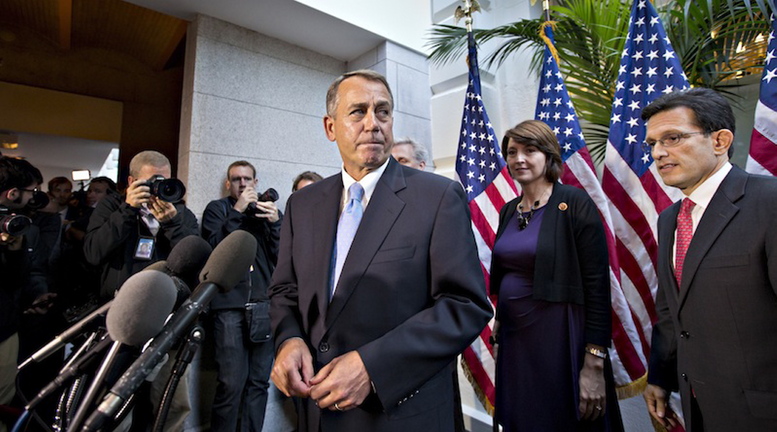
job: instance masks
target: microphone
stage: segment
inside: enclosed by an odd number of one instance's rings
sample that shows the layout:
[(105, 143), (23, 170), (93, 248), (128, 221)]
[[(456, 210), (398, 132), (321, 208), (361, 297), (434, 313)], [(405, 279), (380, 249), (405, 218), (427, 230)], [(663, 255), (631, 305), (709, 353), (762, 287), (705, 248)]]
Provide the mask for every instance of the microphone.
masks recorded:
[(114, 416), (169, 350), (188, 330), (215, 295), (217, 291), (226, 292), (238, 284), (253, 262), (257, 246), (256, 239), (246, 231), (238, 230), (227, 236), (213, 251), (200, 275), (201, 282), (189, 298), (173, 315), (165, 325), (160, 334), (156, 336), (149, 346), (125, 372), (93, 414), (86, 420), (82, 432), (97, 431), (110, 419)]
[(167, 261), (163, 260), (162, 261), (158, 261), (144, 268), (143, 271), (156, 271), (168, 274), (175, 285), (177, 291), (176, 300), (173, 311), (177, 310), (191, 294), (191, 290), (187, 284), (180, 278), (172, 274), (171, 270), (168, 268)]
[[(166, 261), (165, 270), (161, 270), (169, 275), (180, 278), (190, 289), (197, 286), (199, 273), (205, 265), (213, 249), (208, 242), (201, 237), (195, 235), (191, 235), (181, 239), (170, 252)], [(156, 263), (149, 266), (154, 267)]]
[(56, 378), (39, 392), (37, 396), (27, 405), (31, 409), (71, 379), (83, 373), (106, 348), (115, 340), (128, 345), (140, 346), (159, 332), (172, 308), (175, 300), (176, 291), (173, 283), (169, 277), (159, 272), (150, 271), (138, 273), (127, 279), (119, 291), (107, 315), (106, 320), (109, 334), (93, 347), (85, 352), (83, 356), (62, 369)]
[(109, 333), (113, 339), (127, 345), (140, 346), (158, 333), (162, 328), (176, 301), (177, 293), (175, 285), (169, 276), (157, 271), (142, 271), (130, 277), (117, 293), (113, 305), (108, 312), (106, 318), (106, 325)]
[(113, 301), (111, 300), (79, 321), (75, 324), (57, 336), (51, 341), (33, 354), (18, 366), (17, 370), (21, 370), (30, 364), (40, 362), (63, 347), (73, 339), (88, 330), (98, 317), (103, 316), (109, 309)]

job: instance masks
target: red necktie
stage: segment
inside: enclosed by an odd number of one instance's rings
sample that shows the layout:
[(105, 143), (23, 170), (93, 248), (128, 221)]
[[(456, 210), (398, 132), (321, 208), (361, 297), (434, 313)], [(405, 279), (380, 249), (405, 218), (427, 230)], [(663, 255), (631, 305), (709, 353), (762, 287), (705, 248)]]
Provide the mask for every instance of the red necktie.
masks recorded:
[(687, 251), (693, 235), (693, 223), (691, 215), (695, 203), (688, 198), (684, 198), (681, 205), (677, 218), (677, 232), (675, 258), (675, 275), (678, 285), (678, 290), (681, 283), (683, 266)]

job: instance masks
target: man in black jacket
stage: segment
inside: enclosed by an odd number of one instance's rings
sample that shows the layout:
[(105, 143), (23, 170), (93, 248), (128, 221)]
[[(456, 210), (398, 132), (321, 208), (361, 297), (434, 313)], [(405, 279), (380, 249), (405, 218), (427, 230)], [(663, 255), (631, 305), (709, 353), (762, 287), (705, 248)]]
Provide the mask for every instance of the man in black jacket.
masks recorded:
[(218, 384), (211, 417), (211, 430), (235, 432), (238, 422), (238, 412), (242, 402), (241, 430), (260, 432), (262, 428), (267, 397), (268, 382), (274, 351), (270, 338), (269, 305), (267, 290), (277, 259), (282, 215), (272, 200), (277, 197), (260, 196), (255, 189), (257, 181), (255, 167), (247, 161), (236, 161), (229, 166), (225, 185), (230, 196), (209, 203), (203, 214), (202, 235), (214, 247), (233, 231), (244, 230), (252, 234), (257, 240), (257, 248), (251, 271), (239, 285), (227, 293), (218, 293), (212, 303)]
[[(99, 202), (91, 215), (84, 241), (84, 255), (88, 263), (103, 268), (100, 295), (104, 300), (110, 299), (128, 278), (156, 261), (165, 260), (174, 246), (185, 237), (199, 234), (199, 229), (195, 215), (182, 202), (170, 203), (152, 194), (148, 181), (160, 177), (167, 179), (171, 178), (171, 166), (168, 158), (156, 151), (144, 151), (134, 156), (130, 163), (128, 187), (124, 196), (112, 193)], [(164, 430), (176, 431), (183, 430), (184, 422), (190, 411), (187, 382), (184, 378), (177, 388)], [(169, 360), (151, 386), (151, 403), (156, 410), (173, 361)], [(138, 422), (140, 415), (148, 415), (147, 411), (136, 410), (134, 422)]]

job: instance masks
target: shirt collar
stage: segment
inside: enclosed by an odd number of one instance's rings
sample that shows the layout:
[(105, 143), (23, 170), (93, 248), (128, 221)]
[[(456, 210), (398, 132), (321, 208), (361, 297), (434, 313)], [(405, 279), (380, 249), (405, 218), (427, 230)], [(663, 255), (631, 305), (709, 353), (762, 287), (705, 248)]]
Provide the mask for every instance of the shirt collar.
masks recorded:
[(696, 205), (706, 209), (709, 205), (710, 201), (720, 185), (732, 168), (731, 162), (726, 162), (720, 169), (700, 185), (688, 196)]
[[(390, 159), (388, 157), (386, 161), (377, 169), (370, 172), (363, 177), (359, 182), (364, 190), (364, 195), (362, 201), (364, 208), (366, 208), (377, 185), (377, 182), (385, 171)], [(343, 197), (341, 201), (341, 208), (344, 208), (348, 198), (348, 191), (351, 185), (356, 182), (345, 170), (342, 166), (341, 171), (344, 189), (343, 192)]]

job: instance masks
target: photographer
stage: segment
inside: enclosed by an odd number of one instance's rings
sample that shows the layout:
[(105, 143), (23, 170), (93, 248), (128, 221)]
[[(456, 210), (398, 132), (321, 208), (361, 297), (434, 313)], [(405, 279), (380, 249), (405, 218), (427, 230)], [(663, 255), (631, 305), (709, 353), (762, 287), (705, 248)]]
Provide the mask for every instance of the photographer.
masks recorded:
[(230, 196), (209, 203), (204, 211), (202, 225), (202, 236), (214, 247), (234, 230), (244, 230), (252, 234), (257, 240), (257, 249), (250, 274), (237, 287), (226, 293), (218, 293), (212, 302), (215, 348), (218, 373), (218, 384), (211, 417), (211, 430), (217, 432), (224, 431), (235, 432), (238, 422), (238, 414), (242, 405), (241, 430), (261, 431), (267, 398), (268, 380), (273, 360), (274, 348), (270, 338), (268, 287), (277, 259), (282, 215), (273, 201), (277, 200), (277, 192), (271, 189), (262, 194), (256, 193), (256, 169), (248, 161), (236, 161), (229, 166), (225, 186)]
[[(42, 314), (47, 311), (54, 294), (48, 294), (46, 285), (40, 277), (34, 282), (31, 277), (32, 268), (40, 265), (36, 252), (38, 241), (38, 231), (31, 226), (28, 217), (14, 214), (23, 209), (34, 197), (42, 180), (40, 171), (24, 160), (0, 156), (0, 216), (2, 228), (0, 228), (0, 274), (2, 278), (0, 285), (0, 405), (9, 404), (15, 393), (15, 382), (19, 344), (18, 331), (22, 305), (28, 305), (24, 313)], [(6, 431), (5, 426), (0, 422), (0, 431)]]
[[(101, 297), (112, 298), (115, 292), (131, 276), (154, 262), (166, 259), (171, 249), (184, 237), (198, 234), (197, 217), (181, 202), (168, 202), (153, 194), (148, 181), (158, 177), (169, 179), (171, 175), (171, 167), (168, 158), (156, 151), (143, 151), (131, 159), (126, 195), (111, 194), (99, 202), (91, 216), (84, 240), (84, 253), (88, 263), (103, 267)], [(150, 254), (142, 253), (144, 245), (150, 245)]]

